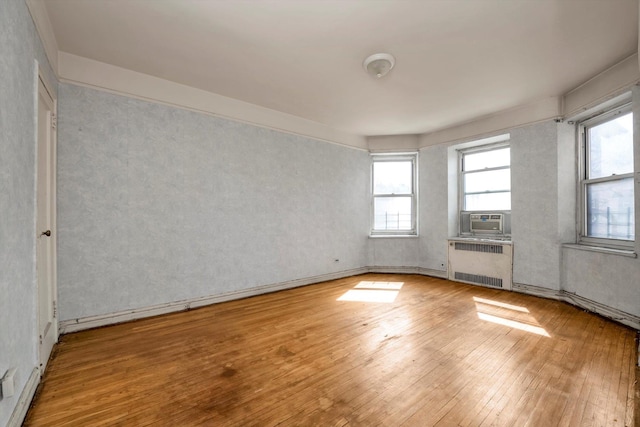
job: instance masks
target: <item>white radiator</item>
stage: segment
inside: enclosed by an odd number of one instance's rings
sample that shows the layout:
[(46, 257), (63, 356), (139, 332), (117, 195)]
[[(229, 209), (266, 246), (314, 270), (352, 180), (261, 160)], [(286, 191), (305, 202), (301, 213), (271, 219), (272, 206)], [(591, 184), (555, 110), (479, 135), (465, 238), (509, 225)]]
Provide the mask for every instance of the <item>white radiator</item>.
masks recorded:
[(450, 280), (497, 288), (508, 290), (512, 290), (512, 259), (513, 249), (511, 243), (501, 242), (485, 242), (469, 240), (450, 240), (448, 255), (448, 276)]

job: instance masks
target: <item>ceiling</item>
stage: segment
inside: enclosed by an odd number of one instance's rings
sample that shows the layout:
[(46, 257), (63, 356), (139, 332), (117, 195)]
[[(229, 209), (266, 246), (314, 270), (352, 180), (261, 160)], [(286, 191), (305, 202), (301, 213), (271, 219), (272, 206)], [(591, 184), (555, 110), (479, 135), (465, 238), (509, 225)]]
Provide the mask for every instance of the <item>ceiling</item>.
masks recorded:
[[(565, 93), (638, 51), (638, 0), (255, 0), (251, 1), (177, 0), (47, 0), (45, 4), (60, 51), (129, 69), (314, 121), (342, 131), (360, 135), (422, 134), (457, 125), (481, 116)], [(385, 78), (377, 79), (366, 74), (361, 65), (366, 56), (380, 51), (394, 54), (397, 66)]]

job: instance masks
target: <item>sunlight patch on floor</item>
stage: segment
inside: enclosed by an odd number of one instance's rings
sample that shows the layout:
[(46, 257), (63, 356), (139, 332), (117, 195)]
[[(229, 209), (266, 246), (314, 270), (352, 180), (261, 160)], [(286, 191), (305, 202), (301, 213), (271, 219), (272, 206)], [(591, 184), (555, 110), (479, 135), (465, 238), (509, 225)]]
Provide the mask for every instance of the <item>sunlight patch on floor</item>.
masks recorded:
[(526, 307), (510, 304), (499, 301), (477, 297), (473, 297), (475, 304), (478, 317), (481, 320), (532, 333), (550, 338), (549, 334), (530, 313)]
[(398, 293), (397, 291), (379, 290), (350, 290), (337, 299), (339, 301), (348, 301), (367, 302), (386, 303), (390, 303), (394, 302), (396, 298)]
[(476, 303), (480, 303), (508, 309), (525, 313), (529, 313), (529, 310), (525, 307), (518, 306), (492, 300), (490, 300), (478, 297), (473, 297), (473, 299)]
[(348, 291), (337, 299), (337, 301), (369, 302), (376, 303), (393, 303), (404, 283), (405, 282), (393, 282), (371, 281), (361, 281), (352, 289)]
[(392, 282), (370, 281), (362, 281), (353, 288), (359, 289), (363, 288), (368, 289), (377, 289), (396, 290), (400, 290), (405, 282)]
[(478, 318), (482, 320), (502, 325), (532, 333), (547, 337), (551, 337), (544, 328), (520, 322), (491, 315), (478, 312)]

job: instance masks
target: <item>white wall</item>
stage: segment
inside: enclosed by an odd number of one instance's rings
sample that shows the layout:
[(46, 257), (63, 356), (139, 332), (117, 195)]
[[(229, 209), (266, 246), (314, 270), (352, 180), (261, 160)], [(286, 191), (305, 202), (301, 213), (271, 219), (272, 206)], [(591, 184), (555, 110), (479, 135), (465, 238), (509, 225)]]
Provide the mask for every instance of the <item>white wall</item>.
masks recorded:
[[(453, 202), (457, 206), (456, 196), (451, 200), (449, 196), (449, 190), (450, 174), (448, 158), (448, 149), (444, 144), (420, 149), (420, 175), (421, 179), (420, 196), (420, 242), (421, 256), (418, 265), (424, 268), (442, 271), (442, 275), (446, 275), (447, 265), (447, 253), (448, 249), (447, 242), (451, 230), (449, 228), (450, 220), (455, 222), (455, 216), (449, 217), (449, 203)], [(455, 168), (453, 172), (455, 179), (456, 173)]]
[[(557, 124), (551, 121), (512, 130), (511, 134), (512, 228), (512, 238), (514, 249), (513, 282), (517, 283), (540, 286), (556, 290), (560, 288), (560, 272), (561, 250), (560, 232), (558, 228), (558, 141)], [(570, 193), (569, 198), (574, 198)]]
[[(389, 267), (399, 267), (429, 269), (435, 274), (446, 275), (448, 224), (448, 214), (447, 210), (448, 196), (447, 178), (448, 174), (447, 153), (447, 146), (440, 145), (424, 148), (419, 151), (418, 164), (418, 237), (374, 237), (369, 239), (369, 258), (368, 265), (383, 271)], [(380, 138), (377, 142), (394, 142), (393, 147), (398, 140)]]
[[(565, 290), (636, 316), (640, 316), (640, 258), (581, 250), (576, 247), (565, 247), (563, 251), (563, 286)], [(632, 94), (634, 121), (635, 199), (635, 222), (636, 226), (635, 253), (640, 253), (640, 89), (637, 85), (632, 88)]]
[(421, 258), (419, 237), (404, 237), (373, 237), (369, 239), (369, 250), (368, 266), (380, 268), (391, 267), (414, 267), (418, 266)]
[(58, 132), (58, 236), (60, 317), (62, 321), (242, 290), (363, 267), (367, 262), (369, 195), (369, 154), (365, 151), (323, 142), (202, 114), (67, 84), (60, 85)]
[[(569, 224), (574, 224), (573, 212), (565, 209), (565, 201), (574, 200), (575, 195), (560, 194), (558, 171), (575, 183), (572, 166), (576, 159), (564, 155), (568, 148), (573, 157), (574, 139), (564, 140), (563, 145), (558, 144), (558, 128), (570, 126), (549, 121), (507, 130), (510, 135), (512, 187), (512, 239), (514, 243), (514, 282), (560, 289), (561, 243), (568, 242), (567, 233), (560, 229), (559, 209), (564, 209), (564, 214), (570, 216)], [(446, 270), (440, 266), (447, 261), (447, 238), (457, 235), (458, 194), (456, 146), (466, 144), (474, 138), (453, 143), (436, 145), (420, 149), (421, 174), (420, 185), (420, 257), (418, 265), (435, 270)], [(569, 159), (570, 164), (558, 168), (559, 151), (562, 146), (563, 162)], [(491, 137), (495, 135), (482, 135), (475, 139)], [(574, 238), (573, 228), (569, 233), (569, 238)], [(575, 192), (573, 183), (570, 191)], [(564, 185), (561, 191), (567, 191)]]
[(604, 305), (640, 317), (640, 261), (636, 258), (593, 252), (568, 247), (563, 249), (563, 289), (567, 291)]
[[(548, 296), (561, 291), (574, 294), (610, 308), (640, 317), (640, 262), (637, 258), (589, 251), (563, 246), (576, 242), (576, 128), (574, 124), (549, 121), (506, 130), (510, 133), (512, 188), (512, 238), (514, 249), (513, 279), (516, 284), (532, 286), (549, 290)], [(446, 238), (456, 234), (457, 197), (457, 164), (454, 146), (493, 135), (483, 134), (475, 138), (427, 147), (420, 150), (420, 234), (418, 239), (382, 241), (371, 239), (374, 250), (371, 265), (416, 266), (437, 270), (447, 255)], [(640, 90), (635, 88), (636, 127), (635, 138), (636, 152), (640, 151)], [(636, 153), (636, 205), (640, 204), (640, 154)], [(640, 208), (636, 208), (636, 224), (640, 223)], [(640, 243), (636, 237), (636, 252), (640, 251)]]
[(0, 425), (5, 425), (13, 413), (30, 374), (37, 365), (38, 337), (36, 330), (35, 235), (35, 193), (36, 131), (37, 58), (44, 74), (55, 90), (55, 78), (48, 64), (31, 18), (23, 0), (2, 0), (0, 4), (0, 148), (0, 285), (0, 377), (10, 368), (17, 368), (16, 379), (16, 395), (0, 399)]

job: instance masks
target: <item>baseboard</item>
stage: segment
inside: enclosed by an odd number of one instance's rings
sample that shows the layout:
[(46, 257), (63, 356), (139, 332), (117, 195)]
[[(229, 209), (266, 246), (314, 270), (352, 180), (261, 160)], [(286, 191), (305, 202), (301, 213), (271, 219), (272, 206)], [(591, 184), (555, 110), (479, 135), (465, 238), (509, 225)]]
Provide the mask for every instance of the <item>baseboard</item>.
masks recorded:
[[(398, 266), (370, 266), (283, 282), (222, 294), (185, 300), (102, 315), (61, 321), (59, 325), (60, 334), (68, 333), (175, 312), (183, 311), (222, 302), (245, 298), (342, 278), (368, 273), (417, 274), (447, 279), (448, 275), (446, 270), (437, 270), (420, 267)], [(545, 298), (559, 300), (598, 314), (640, 331), (640, 317), (624, 312), (575, 294), (560, 290), (555, 290), (537, 286), (517, 283), (513, 283), (513, 291)]]
[(69, 333), (104, 326), (175, 312), (183, 311), (222, 302), (240, 299), (263, 294), (284, 290), (361, 274), (369, 272), (368, 267), (363, 267), (294, 280), (261, 286), (243, 290), (210, 296), (184, 300), (136, 309), (127, 310), (113, 313), (61, 321), (59, 325), (60, 334)]
[(575, 294), (564, 291), (562, 291), (562, 295), (563, 301), (610, 319), (630, 327), (636, 330), (640, 330), (640, 317), (619, 310)]
[(513, 283), (513, 291), (550, 299), (553, 299), (565, 302), (575, 306), (600, 315), (637, 330), (640, 330), (640, 317), (622, 311), (594, 301), (576, 294), (562, 290), (553, 290), (537, 286)]
[(448, 275), (446, 270), (437, 270), (420, 267), (398, 266), (368, 266), (368, 272), (373, 273), (380, 273), (403, 274), (416, 274), (441, 278), (446, 279)]
[(532, 285), (528, 285), (514, 282), (512, 288), (513, 291), (540, 297), (549, 299), (562, 300), (561, 293), (562, 291)]
[(20, 427), (24, 421), (40, 380), (40, 373), (37, 367), (34, 367), (20, 396), (17, 404), (13, 411), (11, 416), (8, 421), (7, 427)]

